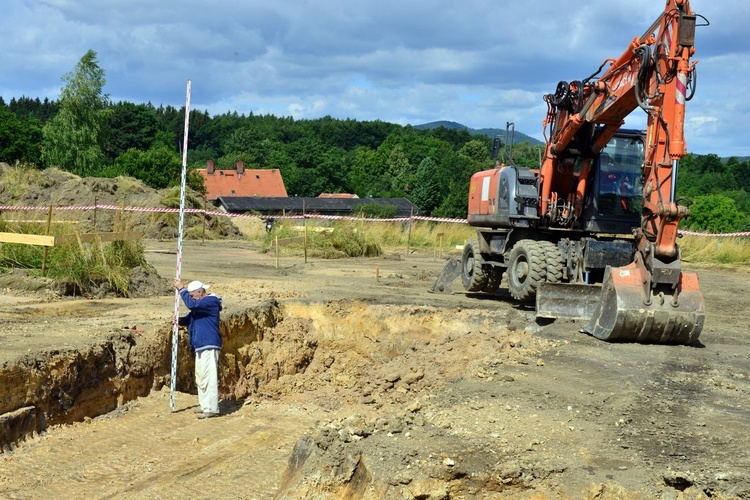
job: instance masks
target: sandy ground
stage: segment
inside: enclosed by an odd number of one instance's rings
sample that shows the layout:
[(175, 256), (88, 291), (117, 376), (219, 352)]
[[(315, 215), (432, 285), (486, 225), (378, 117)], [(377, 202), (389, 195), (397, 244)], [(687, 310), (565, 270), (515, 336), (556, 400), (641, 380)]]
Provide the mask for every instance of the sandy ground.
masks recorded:
[[(383, 258), (303, 261), (302, 256), (282, 256), (277, 269), (274, 258), (240, 241), (188, 242), (184, 248), (183, 277), (211, 283), (229, 311), (246, 310), (272, 300), (283, 310), (283, 317), (254, 348), (263, 370), (247, 365), (246, 379), (254, 381), (248, 394), (237, 400), (225, 392), (220, 419), (195, 419), (196, 395), (177, 392), (175, 412), (169, 410), (169, 387), (156, 387), (149, 395), (124, 402), (107, 414), (89, 416), (70, 425), (54, 425), (0, 455), (0, 498), (92, 497), (97, 498), (351, 498), (750, 498), (750, 339), (749, 335), (750, 273), (747, 269), (697, 268), (707, 310), (706, 326), (696, 347), (604, 343), (578, 332), (582, 324), (570, 321), (537, 323), (532, 315), (501, 292), (491, 298), (427, 293), (443, 265), (430, 253), (404, 254), (392, 249)], [(171, 294), (149, 299), (64, 300), (41, 292), (22, 292), (6, 289), (0, 299), (0, 361), (5, 369), (52, 352), (80, 350), (117, 332), (128, 332), (135, 341), (167, 335), (175, 298)], [(147, 258), (163, 277), (171, 278), (175, 271), (174, 243), (147, 241)], [(298, 356), (294, 370), (285, 362)]]

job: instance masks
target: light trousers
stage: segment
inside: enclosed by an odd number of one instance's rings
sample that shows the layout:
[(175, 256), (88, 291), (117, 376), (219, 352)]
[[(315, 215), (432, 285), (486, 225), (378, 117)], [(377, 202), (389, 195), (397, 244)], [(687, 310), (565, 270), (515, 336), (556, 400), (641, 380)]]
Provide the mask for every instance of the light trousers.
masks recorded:
[(219, 413), (218, 374), (218, 363), (220, 350), (216, 349), (208, 349), (202, 351), (196, 352), (195, 365), (195, 378), (198, 394), (199, 404), (204, 412), (215, 413)]

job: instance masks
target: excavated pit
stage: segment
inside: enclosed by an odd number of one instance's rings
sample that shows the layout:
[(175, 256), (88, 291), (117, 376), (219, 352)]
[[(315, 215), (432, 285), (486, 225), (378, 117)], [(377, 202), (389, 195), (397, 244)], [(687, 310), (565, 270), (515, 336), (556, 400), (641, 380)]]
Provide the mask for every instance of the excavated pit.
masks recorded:
[[(20, 440), (43, 431), (49, 426), (77, 422), (109, 413), (125, 403), (169, 384), (171, 361), (171, 325), (165, 324), (155, 335), (145, 336), (136, 328), (111, 333), (100, 343), (25, 355), (17, 361), (6, 361), (0, 368), (0, 444), (5, 451), (13, 448)], [(226, 315), (221, 322), (226, 344), (222, 372), (224, 397), (241, 398), (247, 396), (230, 381), (238, 379), (238, 372), (246, 370), (236, 365), (242, 362), (246, 346), (258, 341), (280, 321), (281, 314), (278, 303), (270, 301), (251, 309)], [(186, 332), (181, 332), (179, 340), (177, 389), (188, 392), (196, 390), (192, 378), (193, 360), (188, 351)], [(93, 315), (105, 308), (112, 310), (118, 306), (99, 302), (82, 303), (78, 306), (68, 306), (57, 315)], [(42, 307), (31, 305), (19, 311), (18, 316), (26, 317), (33, 316)], [(8, 321), (19, 327), (18, 318)]]
[[(0, 294), (0, 437), (5, 453), (0, 456), (0, 497), (68, 497), (72, 487), (78, 496), (131, 498), (191, 496), (208, 483), (218, 496), (261, 498), (531, 498), (535, 495), (564, 498), (750, 498), (746, 441), (735, 437), (747, 435), (747, 331), (736, 319), (735, 297), (748, 297), (746, 274), (723, 273), (708, 287), (707, 300), (714, 311), (703, 348), (605, 343), (579, 333), (576, 322), (535, 323), (528, 312), (504, 301), (419, 293), (426, 285), (413, 281), (414, 264), (397, 262), (403, 269), (368, 289), (369, 277), (364, 271), (354, 293), (345, 287), (358, 276), (312, 264), (303, 274), (292, 267), (278, 272), (272, 267), (252, 267), (255, 281), (223, 284), (226, 309), (222, 315), (225, 346), (221, 360), (221, 419), (196, 420), (192, 358), (181, 336), (175, 411), (170, 412), (169, 373), (171, 354), (170, 296), (135, 299), (68, 300), (35, 293)], [(213, 251), (209, 261), (222, 262)]]
[[(279, 497), (302, 498), (311, 495), (375, 496), (410, 486), (411, 490), (444, 490), (452, 483), (466, 481), (486, 489), (488, 478), (471, 478), (459, 468), (446, 470), (439, 457), (417, 477), (411, 477), (378, 458), (394, 435), (418, 436), (425, 433), (448, 450), (461, 448), (463, 442), (440, 428), (444, 414), (436, 412), (428, 419), (419, 411), (430, 404), (431, 393), (447, 381), (462, 379), (468, 372), (491, 378), (502, 363), (528, 363), (527, 358), (545, 349), (547, 342), (516, 328), (524, 323), (519, 313), (464, 309), (442, 310), (434, 307), (372, 304), (362, 301), (337, 301), (321, 303), (286, 302), (283, 306), (273, 299), (246, 310), (225, 313), (222, 318), (223, 349), (220, 364), (220, 394), (225, 402), (242, 401), (249, 397), (274, 400), (302, 393), (330, 411), (346, 409), (347, 416), (322, 422), (299, 440), (293, 451), (279, 487)], [(28, 356), (0, 367), (0, 435), (3, 451), (12, 451), (20, 442), (39, 435), (51, 426), (79, 422), (114, 413), (129, 402), (169, 386), (171, 350), (171, 325), (166, 324), (154, 335), (143, 335), (135, 329), (112, 333), (102, 342), (82, 348), (61, 349)], [(185, 332), (180, 332), (177, 391), (195, 394), (193, 367)], [(518, 477), (508, 484), (497, 483), (496, 490), (524, 483)], [(455, 346), (462, 357), (453, 361), (449, 353)], [(492, 469), (486, 458), (477, 457), (480, 463)], [(35, 306), (28, 307), (22, 314), (34, 314)], [(90, 314), (105, 306), (92, 304)], [(407, 442), (399, 453), (409, 454)], [(404, 430), (419, 424), (411, 434)], [(79, 316), (86, 311), (73, 306)]]

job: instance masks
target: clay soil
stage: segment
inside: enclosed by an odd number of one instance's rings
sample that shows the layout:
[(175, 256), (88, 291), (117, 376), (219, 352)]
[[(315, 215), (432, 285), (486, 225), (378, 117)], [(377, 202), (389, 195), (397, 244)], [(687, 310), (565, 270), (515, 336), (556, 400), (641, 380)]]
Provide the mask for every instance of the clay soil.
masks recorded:
[[(750, 498), (750, 338), (749, 334), (750, 276), (748, 269), (695, 267), (706, 301), (706, 324), (697, 346), (673, 346), (605, 343), (578, 332), (582, 324), (564, 320), (541, 322), (502, 291), (490, 297), (427, 293), (443, 264), (430, 253), (389, 249), (382, 258), (303, 261), (302, 255), (283, 255), (277, 269), (273, 256), (240, 240), (185, 243), (182, 277), (207, 281), (224, 302), (221, 417), (197, 420), (190, 360), (182, 335), (173, 412), (170, 408), (169, 372), (174, 294), (161, 292), (150, 298), (108, 299), (62, 298), (47, 291), (23, 291), (6, 282), (0, 300), (0, 423), (7, 426), (0, 461), (0, 498), (421, 498)], [(165, 280), (174, 276), (176, 242), (146, 240), (147, 259)], [(13, 436), (13, 427), (26, 426), (22, 436)]]

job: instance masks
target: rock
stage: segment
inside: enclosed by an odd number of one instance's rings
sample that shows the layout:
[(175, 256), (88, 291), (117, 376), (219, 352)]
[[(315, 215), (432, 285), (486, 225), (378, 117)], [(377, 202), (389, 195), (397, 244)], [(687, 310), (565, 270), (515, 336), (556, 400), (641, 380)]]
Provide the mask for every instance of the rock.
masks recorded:
[(422, 404), (420, 401), (416, 400), (409, 404), (406, 408), (406, 410), (410, 412), (415, 413), (422, 409)]
[(663, 479), (665, 484), (680, 491), (684, 491), (693, 485), (695, 481), (691, 473), (684, 473), (676, 471), (668, 471), (664, 474)]
[(411, 385), (420, 380), (424, 377), (424, 372), (420, 370), (410, 373), (402, 377), (402, 381), (407, 385)]

